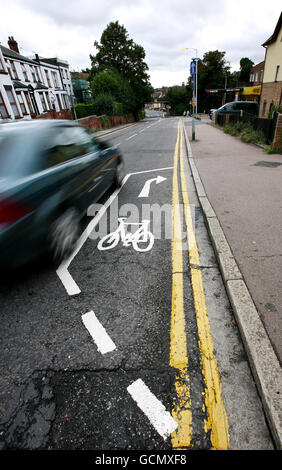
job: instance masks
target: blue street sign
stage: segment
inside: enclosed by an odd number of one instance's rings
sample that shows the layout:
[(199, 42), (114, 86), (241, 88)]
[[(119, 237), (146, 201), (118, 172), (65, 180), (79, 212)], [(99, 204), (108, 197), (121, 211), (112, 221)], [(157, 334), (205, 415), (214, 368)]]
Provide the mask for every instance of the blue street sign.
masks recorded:
[(190, 73), (191, 75), (195, 75), (196, 73), (196, 63), (195, 61), (191, 61), (190, 66)]
[(195, 87), (195, 85), (194, 74), (192, 75), (191, 76), (191, 84), (193, 91)]

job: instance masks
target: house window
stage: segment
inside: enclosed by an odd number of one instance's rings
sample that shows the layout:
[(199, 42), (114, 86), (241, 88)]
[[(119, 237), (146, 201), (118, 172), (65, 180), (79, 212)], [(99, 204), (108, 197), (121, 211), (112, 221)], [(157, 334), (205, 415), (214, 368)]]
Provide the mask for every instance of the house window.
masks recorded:
[(21, 66), (24, 78), (24, 79), (27, 83), (28, 80), (29, 82), (27, 72), (24, 64), (22, 62)]
[(45, 74), (48, 86), (49, 87), (51, 87), (51, 83), (49, 73), (49, 71), (45, 69)]
[(6, 119), (10, 117), (8, 114), (8, 112), (4, 101), (1, 92), (0, 93), (0, 115), (2, 119)]
[(59, 110), (61, 111), (62, 110), (62, 106), (61, 101), (59, 94), (57, 95), (57, 99), (59, 106)]
[(260, 75), (260, 79), (261, 83), (263, 80), (263, 72), (265, 71), (261, 70)]
[(12, 90), (12, 87), (4, 87), (6, 91), (7, 95), (9, 101), (15, 118), (19, 118), (20, 116), (19, 110), (17, 105), (16, 102), (15, 97)]
[(40, 78), (38, 67), (35, 67), (35, 69), (36, 81), (39, 82), (41, 81)]
[(31, 66), (32, 79), (34, 83), (35, 81), (36, 83), (36, 78), (35, 74), (34, 67)]
[(68, 109), (68, 98), (66, 94), (62, 96), (64, 96), (65, 109)]
[(57, 73), (53, 71), (51, 72), (52, 74), (53, 81), (55, 88), (59, 88), (58, 84), (58, 80)]
[(19, 77), (18, 76), (17, 71), (15, 65), (16, 64), (12, 61), (10, 61), (11, 69), (13, 77), (11, 78), (18, 80)]
[(24, 95), (26, 99), (29, 109), (31, 115), (34, 115), (35, 114), (33, 106), (30, 99), (29, 95), (27, 91), (24, 91)]
[(266, 111), (266, 105), (267, 105), (266, 101), (264, 101), (262, 111), (262, 115), (265, 115)]
[(43, 110), (45, 113), (47, 110), (47, 108), (45, 100), (43, 93), (44, 92), (40, 92), (39, 94)]
[(48, 93), (46, 91), (45, 96), (45, 98), (48, 105), (49, 110), (51, 110), (52, 109), (51, 104)]
[(13, 72), (11, 68), (11, 64), (10, 61), (6, 60), (5, 61), (7, 66), (8, 72), (10, 76), (10, 78), (13, 80), (14, 79)]
[(278, 81), (278, 77), (280, 68), (280, 65), (277, 65), (276, 69), (275, 78), (275, 82)]
[(16, 93), (20, 107), (23, 114), (23, 115), (27, 115), (28, 114), (26, 108), (21, 92), (18, 92)]
[(0, 73), (3, 72), (5, 72), (4, 65), (4, 64), (1, 57), (0, 58)]
[(271, 110), (274, 104), (273, 101), (272, 101), (269, 108), (269, 112), (271, 112)]

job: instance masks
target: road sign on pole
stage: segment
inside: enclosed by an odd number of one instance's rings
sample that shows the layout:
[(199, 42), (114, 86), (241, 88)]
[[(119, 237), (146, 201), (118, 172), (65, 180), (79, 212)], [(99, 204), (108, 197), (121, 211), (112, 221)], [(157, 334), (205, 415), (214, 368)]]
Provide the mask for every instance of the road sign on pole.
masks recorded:
[(195, 61), (191, 61), (190, 66), (190, 73), (192, 76), (196, 74), (196, 63)]

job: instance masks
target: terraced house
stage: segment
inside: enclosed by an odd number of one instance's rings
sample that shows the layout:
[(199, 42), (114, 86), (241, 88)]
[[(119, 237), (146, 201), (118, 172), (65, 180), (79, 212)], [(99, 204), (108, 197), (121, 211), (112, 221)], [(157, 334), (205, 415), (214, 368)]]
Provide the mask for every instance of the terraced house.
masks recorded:
[(20, 54), (17, 42), (13, 38), (9, 36), (8, 47), (0, 45), (0, 120), (30, 119), (40, 117), (65, 118), (70, 117), (70, 109), (73, 96), (73, 92), (68, 62), (55, 58), (45, 58), (41, 57), (37, 54), (31, 58), (26, 57)]

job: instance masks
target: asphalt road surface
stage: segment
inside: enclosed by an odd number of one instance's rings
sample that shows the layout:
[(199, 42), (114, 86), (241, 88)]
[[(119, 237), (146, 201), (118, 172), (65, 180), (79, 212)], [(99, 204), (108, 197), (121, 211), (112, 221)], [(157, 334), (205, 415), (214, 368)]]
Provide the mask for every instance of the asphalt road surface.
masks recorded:
[(125, 159), (125, 177), (121, 189), (109, 191), (98, 206), (92, 207), (85, 223), (85, 230), (76, 251), (64, 265), (56, 266), (43, 259), (1, 281), (1, 330), (0, 433), (1, 449), (165, 450), (170, 449), (273, 449), (273, 444), (236, 324), (225, 292), (216, 260), (205, 226), (188, 165), (180, 118), (162, 118), (157, 115), (136, 124), (101, 137), (119, 148)]

